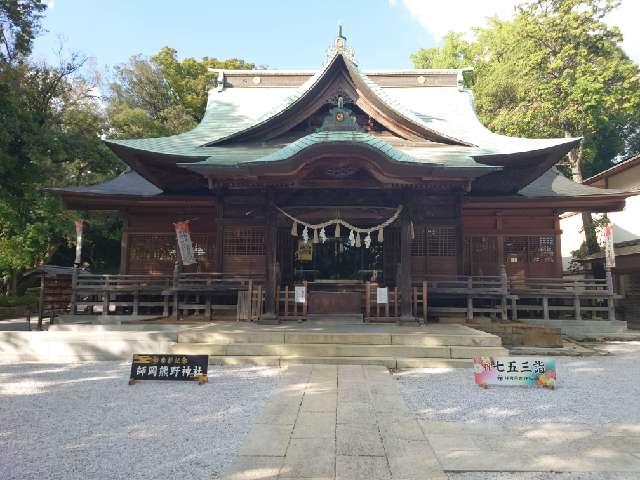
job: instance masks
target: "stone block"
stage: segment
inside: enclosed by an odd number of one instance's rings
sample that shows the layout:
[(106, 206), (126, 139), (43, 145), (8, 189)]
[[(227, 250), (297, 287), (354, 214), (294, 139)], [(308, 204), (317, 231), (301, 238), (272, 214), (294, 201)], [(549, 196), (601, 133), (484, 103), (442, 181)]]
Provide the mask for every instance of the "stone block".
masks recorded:
[(336, 458), (336, 480), (391, 480), (391, 473), (385, 457), (365, 456), (350, 456), (338, 455)]
[(287, 450), (291, 433), (291, 427), (271, 424), (256, 424), (245, 440), (241, 449), (239, 455), (244, 456), (276, 456), (283, 457)]
[(335, 474), (335, 443), (333, 439), (322, 438), (308, 439), (292, 439), (291, 440), (280, 474), (280, 478), (334, 478)]
[(453, 346), (451, 348), (451, 358), (456, 359), (470, 359), (476, 356), (485, 356), (489, 357), (494, 356), (504, 356), (508, 355), (508, 350), (501, 347), (475, 347)]
[(336, 416), (335, 412), (333, 413), (303, 413), (298, 416), (292, 434), (292, 438), (335, 438)]
[(238, 456), (226, 471), (222, 477), (223, 480), (277, 480), (281, 468), (284, 461), (284, 457), (243, 456)]
[(337, 408), (337, 423), (374, 424), (376, 424), (376, 418), (375, 413), (370, 403), (366, 402), (345, 402), (339, 401)]
[(321, 393), (313, 395), (312, 394), (304, 396), (301, 408), (301, 413), (318, 412), (335, 412), (337, 404), (337, 396), (333, 393)]
[(381, 456), (385, 455), (381, 437), (377, 425), (339, 424), (336, 427), (336, 452), (338, 455), (361, 456)]

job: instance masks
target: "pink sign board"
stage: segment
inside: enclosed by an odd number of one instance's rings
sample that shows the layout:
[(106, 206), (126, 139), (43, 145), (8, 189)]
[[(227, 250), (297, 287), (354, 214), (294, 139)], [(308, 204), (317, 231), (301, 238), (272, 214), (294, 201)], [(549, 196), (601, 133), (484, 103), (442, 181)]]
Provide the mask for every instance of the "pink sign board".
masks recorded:
[(507, 385), (511, 386), (522, 385), (554, 389), (557, 381), (555, 359), (546, 357), (516, 357), (473, 357), (475, 383), (483, 387), (494, 385)]

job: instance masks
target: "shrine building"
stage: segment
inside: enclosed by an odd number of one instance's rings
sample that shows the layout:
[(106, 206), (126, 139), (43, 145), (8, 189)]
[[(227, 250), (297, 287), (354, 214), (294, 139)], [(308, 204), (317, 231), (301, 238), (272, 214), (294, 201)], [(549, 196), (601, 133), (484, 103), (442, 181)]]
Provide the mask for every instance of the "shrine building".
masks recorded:
[[(614, 212), (623, 209), (628, 192), (576, 184), (557, 171), (556, 164), (581, 142), (579, 138), (518, 138), (495, 134), (483, 126), (474, 110), (472, 92), (465, 87), (462, 69), (365, 70), (358, 65), (345, 37), (339, 34), (318, 70), (218, 70), (201, 123), (186, 133), (160, 138), (105, 140), (108, 147), (130, 167), (117, 178), (97, 185), (55, 189), (69, 209), (115, 211), (123, 218), (120, 273), (123, 278), (158, 276), (166, 279), (174, 303), (165, 304), (165, 313), (179, 306), (178, 295), (189, 294), (188, 288), (175, 286), (176, 274), (209, 279), (202, 285), (225, 284), (239, 295), (251, 284), (251, 302), (259, 291), (257, 317), (268, 322), (303, 315), (358, 315), (400, 319), (427, 318), (427, 303), (436, 311), (456, 307), (446, 299), (463, 287), (476, 292), (477, 308), (505, 308), (507, 283), (537, 279), (562, 280), (559, 215), (568, 211)], [(188, 220), (196, 264), (180, 265), (174, 223)], [(503, 287), (495, 302), (488, 300), (498, 284)]]

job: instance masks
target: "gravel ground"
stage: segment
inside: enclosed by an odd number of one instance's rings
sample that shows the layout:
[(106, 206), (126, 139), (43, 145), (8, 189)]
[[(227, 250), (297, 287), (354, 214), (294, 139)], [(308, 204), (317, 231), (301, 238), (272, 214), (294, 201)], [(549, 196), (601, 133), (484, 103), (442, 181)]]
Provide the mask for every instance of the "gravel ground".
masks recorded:
[(95, 362), (74, 365), (12, 364), (0, 365), (0, 479), (65, 479), (215, 479), (229, 463), (249, 431), (255, 415), (261, 411), (264, 402), (280, 381), (282, 372), (277, 368), (254, 367), (210, 367), (209, 383), (201, 386), (191, 382), (142, 382), (132, 386), (127, 385), (130, 364), (119, 362)]
[(567, 423), (597, 425), (612, 423), (640, 423), (640, 342), (611, 342), (604, 347), (613, 355), (602, 357), (557, 357), (558, 387), (555, 391), (535, 388), (517, 387), (497, 387), (484, 390), (475, 385), (471, 369), (416, 369), (402, 372), (397, 375), (401, 392), (408, 406), (428, 420), (477, 423), (493, 423), (510, 426), (524, 426), (534, 423)]
[[(28, 331), (28, 327), (26, 322), (26, 318), (17, 318), (13, 319), (6, 319), (0, 320), (0, 331)], [(31, 329), (36, 331), (37, 327), (37, 316), (31, 318)], [(45, 324), (48, 324), (48, 320), (45, 320)]]
[(527, 472), (509, 473), (479, 472), (464, 472), (460, 473), (448, 473), (448, 480), (637, 480), (636, 474), (622, 473), (555, 473), (551, 472), (531, 473)]

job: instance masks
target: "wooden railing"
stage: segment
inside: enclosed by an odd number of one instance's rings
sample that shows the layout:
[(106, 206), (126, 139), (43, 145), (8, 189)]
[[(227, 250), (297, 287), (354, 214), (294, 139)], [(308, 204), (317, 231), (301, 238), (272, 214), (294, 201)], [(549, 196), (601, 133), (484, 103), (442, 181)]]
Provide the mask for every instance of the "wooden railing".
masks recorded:
[(507, 318), (508, 283), (505, 275), (499, 276), (430, 276), (426, 279), (429, 295), (449, 300), (448, 305), (429, 305), (429, 311), (434, 314), (449, 315), (465, 315), (467, 321), (471, 321), (477, 313), (496, 315), (503, 319)]
[(611, 279), (579, 279), (557, 278), (511, 278), (509, 286), (511, 297), (511, 310), (513, 319), (530, 320), (540, 319), (545, 320), (569, 318), (581, 321), (586, 315), (591, 319), (604, 319), (615, 320), (615, 295)]
[[(428, 315), (443, 316), (460, 313), (470, 321), (478, 314), (486, 314), (506, 319), (511, 311), (511, 319), (598, 319), (602, 318), (615, 319), (615, 294), (610, 280), (593, 279), (541, 278), (508, 278), (504, 274), (497, 276), (430, 276), (414, 282), (410, 291), (413, 316), (426, 321)], [(215, 312), (230, 312), (235, 308), (237, 320), (257, 320), (263, 312), (265, 292), (257, 277), (214, 273), (177, 273), (172, 275), (98, 275), (79, 272), (74, 275), (71, 311), (77, 313), (100, 311), (104, 316), (113, 313), (130, 313), (137, 316), (141, 312), (176, 316), (197, 313), (212, 318)], [(394, 287), (389, 287), (387, 303), (377, 303), (377, 283), (365, 283), (363, 290), (363, 312), (365, 321), (396, 320), (399, 315), (400, 291)], [(294, 287), (282, 287), (276, 293), (279, 317), (290, 319), (306, 319), (307, 302), (296, 303)]]
[(377, 295), (377, 290), (380, 286), (378, 283), (368, 282), (365, 287), (365, 292), (364, 307), (365, 305), (364, 319), (366, 322), (387, 321), (396, 321), (400, 314), (399, 307), (399, 301), (400, 297), (397, 287), (387, 287), (387, 303), (382, 303), (378, 302)]
[[(143, 310), (148, 313), (177, 316), (181, 314), (200, 314), (211, 318), (215, 311), (227, 311), (236, 310), (236, 318), (257, 319), (261, 313), (263, 301), (261, 287), (258, 294), (253, 278), (217, 273), (182, 273), (171, 275), (97, 275), (78, 272), (73, 280), (72, 313), (92, 313), (97, 310), (104, 315), (127, 312), (137, 316)], [(225, 296), (229, 297), (237, 295), (235, 303), (216, 302)]]
[(279, 317), (285, 320), (297, 320), (299, 321), (306, 320), (307, 316), (308, 300), (308, 282), (305, 281), (298, 285), (305, 288), (305, 295), (304, 302), (297, 302), (295, 296), (295, 289), (296, 285), (289, 287), (288, 285), (283, 288), (278, 289), (278, 311)]

